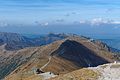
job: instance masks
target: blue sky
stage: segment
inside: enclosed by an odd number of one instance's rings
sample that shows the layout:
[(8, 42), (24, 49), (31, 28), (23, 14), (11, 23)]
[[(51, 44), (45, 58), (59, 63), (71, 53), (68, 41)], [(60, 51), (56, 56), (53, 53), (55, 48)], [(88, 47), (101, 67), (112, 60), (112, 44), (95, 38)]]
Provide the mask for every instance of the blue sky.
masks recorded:
[[(32, 32), (30, 33), (34, 32), (32, 31), (34, 27), (33, 26), (45, 26), (58, 25), (60, 24), (65, 26), (66, 25), (70, 24), (72, 25), (80, 22), (87, 22), (91, 21), (91, 23), (95, 23), (94, 22), (98, 24), (99, 22), (101, 23), (103, 19), (103, 24), (106, 20), (107, 22), (112, 21), (114, 21), (118, 23), (120, 23), (120, 1), (118, 0), (0, 0), (0, 26), (2, 26), (0, 30), (1, 31), (9, 31), (14, 32), (18, 30), (13, 28), (15, 28), (20, 27), (19, 31), (22, 32), (26, 32), (22, 29), (20, 28), (25, 28), (27, 33), (28, 26), (32, 26), (30, 31), (29, 29), (28, 31), (29, 33)], [(51, 32), (47, 29), (45, 29), (42, 27), (44, 31), (42, 31)], [(35, 30), (34, 30), (35, 33), (37, 31)], [(116, 27), (114, 28), (119, 28), (117, 27)], [(8, 29), (10, 28), (11, 30)], [(52, 29), (51, 31), (53, 31)], [(40, 28), (41, 30), (41, 27)]]
[[(120, 15), (120, 1), (118, 0), (0, 0), (0, 19), (3, 20), (14, 21), (18, 21), (18, 22), (26, 20), (27, 22), (42, 21), (49, 21), (49, 19), (55, 20), (58, 19), (62, 19), (62, 18), (66, 20), (66, 21), (75, 20), (85, 19), (100, 18), (108, 18), (112, 19), (119, 20)], [(69, 17), (65, 18), (67, 17), (64, 15), (69, 15)], [(73, 13), (75, 14), (72, 14)]]

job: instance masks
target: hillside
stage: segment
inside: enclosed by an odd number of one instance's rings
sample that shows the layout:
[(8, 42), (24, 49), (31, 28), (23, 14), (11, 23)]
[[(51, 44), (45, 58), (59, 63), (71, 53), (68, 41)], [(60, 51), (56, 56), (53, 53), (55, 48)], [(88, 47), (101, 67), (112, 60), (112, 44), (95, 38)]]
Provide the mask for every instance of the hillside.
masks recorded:
[[(1, 70), (4, 74), (5, 75), (1, 74), (1, 78), (6, 77), (4, 76), (9, 75), (4, 79), (7, 80), (26, 80), (36, 76), (36, 70), (39, 69), (43, 71), (44, 72), (51, 72), (57, 75), (68, 73), (75, 70), (86, 67), (91, 67), (96, 66), (107, 63), (112, 62), (119, 60), (119, 56), (116, 55), (110, 52), (106, 46), (98, 41), (92, 41), (86, 38), (77, 36), (72, 36), (62, 40), (60, 40), (44, 46), (38, 47), (34, 47), (23, 49), (13, 53), (12, 56), (13, 57), (7, 57), (2, 60), (3, 61)], [(41, 77), (37, 78), (40, 79), (40, 78)], [(30, 79), (33, 80), (35, 79)], [(5, 71), (7, 72), (4, 72)]]
[(48, 79), (51, 80), (120, 80), (120, 76), (119, 72), (120, 68), (120, 63), (109, 63), (111, 64), (106, 64), (95, 67), (86, 68), (74, 71), (70, 73), (62, 75), (60, 75), (54, 78)]

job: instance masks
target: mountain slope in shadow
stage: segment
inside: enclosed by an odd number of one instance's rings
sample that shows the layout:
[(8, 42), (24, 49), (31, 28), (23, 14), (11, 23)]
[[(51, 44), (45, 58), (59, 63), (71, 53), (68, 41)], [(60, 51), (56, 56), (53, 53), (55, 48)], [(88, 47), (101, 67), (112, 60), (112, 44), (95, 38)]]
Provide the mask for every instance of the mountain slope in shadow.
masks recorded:
[(110, 62), (101, 57), (91, 50), (87, 48), (83, 45), (75, 41), (70, 40), (66, 40), (65, 42), (61, 44), (59, 48), (54, 52), (50, 55), (54, 55), (59, 56), (68, 60), (73, 61), (79, 65), (80, 66), (84, 67), (88, 67), (93, 66), (91, 67), (97, 66), (101, 64), (104, 64)]

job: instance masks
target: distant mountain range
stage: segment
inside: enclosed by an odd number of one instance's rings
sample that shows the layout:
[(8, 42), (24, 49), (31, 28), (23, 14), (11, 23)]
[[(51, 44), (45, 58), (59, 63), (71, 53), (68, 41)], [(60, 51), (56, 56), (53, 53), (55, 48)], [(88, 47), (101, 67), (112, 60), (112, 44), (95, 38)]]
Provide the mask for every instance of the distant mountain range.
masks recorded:
[(110, 39), (99, 39), (111, 47), (115, 48), (116, 49), (120, 50), (120, 38), (114, 38)]
[[(45, 45), (51, 43), (55, 41), (64, 39), (70, 36), (77, 36), (74, 34), (63, 34), (65, 33), (61, 34), (58, 34), (50, 33), (47, 35), (41, 35), (43, 36), (39, 35), (35, 36), (36, 35), (25, 35), (14, 33), (12, 33), (0, 32), (0, 45), (6, 44), (5, 45), (5, 49), (8, 50), (12, 51), (17, 50), (18, 50), (28, 47), (35, 47)], [(119, 47), (120, 47), (119, 40), (104, 39), (100, 39), (103, 43), (104, 41), (105, 46), (106, 45), (108, 44), (110, 47), (112, 52), (120, 52)], [(89, 39), (91, 38), (85, 37)]]
[(10, 51), (15, 50), (17, 50), (22, 49), (26, 47), (32, 47), (44, 45), (48, 44), (57, 40), (59, 40), (63, 39), (67, 37), (67, 35), (63, 34), (52, 34), (52, 33), (45, 36), (42, 36), (34, 38), (30, 38), (16, 33), (10, 33), (0, 32), (0, 45), (1, 45), (5, 44), (5, 49), (8, 50), (12, 50)]

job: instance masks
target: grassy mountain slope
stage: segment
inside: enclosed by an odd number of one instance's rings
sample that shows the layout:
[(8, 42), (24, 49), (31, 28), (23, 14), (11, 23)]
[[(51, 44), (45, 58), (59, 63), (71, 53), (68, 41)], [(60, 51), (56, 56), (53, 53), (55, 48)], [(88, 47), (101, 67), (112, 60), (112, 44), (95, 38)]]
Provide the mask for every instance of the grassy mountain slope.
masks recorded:
[[(24, 80), (29, 78), (33, 76), (33, 78), (36, 74), (34, 73), (36, 69), (42, 69), (42, 71), (47, 72), (52, 72), (57, 75), (64, 74), (81, 68), (86, 67), (92, 66), (96, 66), (107, 63), (112, 62), (116, 61), (114, 60), (119, 60), (117, 56), (112, 53), (106, 48), (108, 47), (103, 46), (103, 44), (99, 42), (95, 42), (91, 41), (88, 39), (81, 37), (76, 36), (72, 36), (67, 38), (66, 39), (54, 42), (48, 45), (43, 46), (39, 47), (28, 48), (21, 50), (18, 51), (14, 53), (14, 57), (13, 57), (6, 62), (8, 67), (6, 67), (0, 71), (6, 71), (6, 68), (9, 75), (6, 78), (6, 80), (15, 80), (13, 79), (20, 80)], [(5, 62), (4, 64), (3, 62), (4, 66), (6, 66)]]

